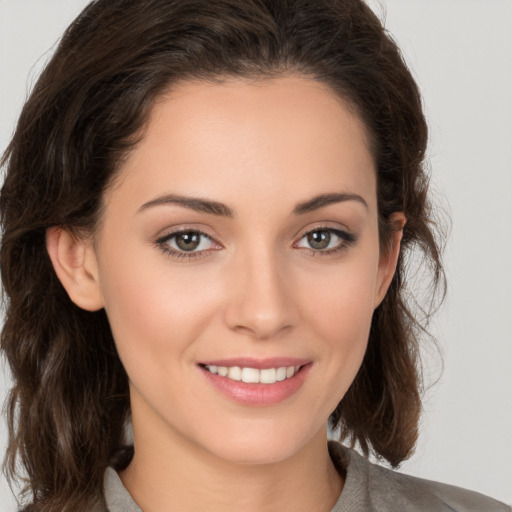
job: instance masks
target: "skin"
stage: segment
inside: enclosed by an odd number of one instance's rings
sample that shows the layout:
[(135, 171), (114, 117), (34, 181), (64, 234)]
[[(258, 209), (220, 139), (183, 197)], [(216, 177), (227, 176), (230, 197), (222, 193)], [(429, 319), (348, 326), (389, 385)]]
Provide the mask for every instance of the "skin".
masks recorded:
[[(373, 311), (383, 298), (395, 270), (401, 232), (397, 231), (386, 252), (379, 251), (375, 167), (362, 122), (327, 86), (302, 76), (284, 76), (270, 80), (253, 82), (230, 79), (221, 84), (191, 82), (179, 85), (156, 102), (143, 139), (127, 158), (114, 185), (107, 192), (101, 225), (90, 238), (77, 239), (64, 229), (50, 228), (46, 244), (57, 274), (74, 302), (89, 311), (105, 307), (122, 362), (129, 376), (135, 450), (135, 458), (120, 477), (144, 512), (177, 510), (330, 511), (342, 491), (343, 477), (335, 471), (327, 451), (325, 422), (354, 379), (364, 355)], [(234, 357), (299, 357), (311, 362), (300, 390), (277, 404), (259, 407), (238, 403), (221, 394), (209, 383), (199, 362)], [(176, 238), (161, 241), (178, 229), (196, 229), (206, 234), (192, 259), (176, 256)], [(232, 215), (213, 214), (160, 199), (169, 194), (210, 200), (225, 205)], [(347, 242), (331, 231), (331, 250), (312, 248), (305, 233), (332, 229), (348, 233), (354, 240)], [(322, 194), (349, 194), (348, 200), (338, 200), (299, 214), (296, 206)], [(393, 218), (402, 226), (406, 219), (399, 212)]]

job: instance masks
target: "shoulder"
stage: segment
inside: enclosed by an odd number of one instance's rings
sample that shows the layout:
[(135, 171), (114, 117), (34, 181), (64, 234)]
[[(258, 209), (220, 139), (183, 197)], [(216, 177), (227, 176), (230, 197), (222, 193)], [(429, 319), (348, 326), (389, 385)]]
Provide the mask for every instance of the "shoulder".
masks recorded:
[(344, 447), (337, 443), (330, 443), (330, 451), (334, 462), (339, 466), (346, 468), (346, 479), (345, 486), (336, 507), (331, 512), (337, 512), (342, 510), (392, 512), (512, 512), (511, 507), (478, 493), (450, 485), (406, 475), (372, 463), (354, 451)]
[(117, 472), (113, 468), (109, 467), (106, 471), (104, 477), (104, 493), (106, 508), (106, 512), (142, 512), (133, 500), (121, 481)]

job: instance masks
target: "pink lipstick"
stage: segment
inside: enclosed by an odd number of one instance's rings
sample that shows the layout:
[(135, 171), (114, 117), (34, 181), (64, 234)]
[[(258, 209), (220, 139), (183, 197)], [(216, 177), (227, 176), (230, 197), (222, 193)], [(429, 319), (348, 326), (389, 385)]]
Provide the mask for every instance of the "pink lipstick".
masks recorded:
[(309, 360), (294, 358), (271, 358), (265, 359), (243, 358), (232, 358), (200, 362), (199, 367), (204, 375), (215, 389), (228, 398), (244, 405), (259, 406), (266, 406), (278, 404), (298, 391), (304, 382), (312, 364)]

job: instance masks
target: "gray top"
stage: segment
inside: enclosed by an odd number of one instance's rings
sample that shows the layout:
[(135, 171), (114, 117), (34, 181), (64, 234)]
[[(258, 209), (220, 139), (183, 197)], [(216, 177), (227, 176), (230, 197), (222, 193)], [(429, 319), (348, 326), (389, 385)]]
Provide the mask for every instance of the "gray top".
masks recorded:
[[(331, 512), (512, 512), (512, 508), (502, 503), (477, 493), (441, 483), (426, 480), (402, 474), (372, 463), (354, 451), (334, 442), (329, 442), (329, 449), (332, 460), (340, 473), (346, 472), (346, 480), (342, 493)], [(108, 468), (105, 474), (104, 485), (106, 503), (109, 512), (142, 512), (128, 493), (114, 469)]]

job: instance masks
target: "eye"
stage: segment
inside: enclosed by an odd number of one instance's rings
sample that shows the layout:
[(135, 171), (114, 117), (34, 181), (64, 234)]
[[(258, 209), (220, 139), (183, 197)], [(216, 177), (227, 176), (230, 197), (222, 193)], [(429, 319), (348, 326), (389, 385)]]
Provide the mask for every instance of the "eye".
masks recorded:
[(339, 250), (356, 241), (355, 235), (338, 229), (330, 228), (318, 228), (305, 233), (294, 246), (307, 249), (317, 252), (326, 252), (330, 253)]
[(178, 257), (189, 257), (208, 250), (219, 248), (219, 244), (214, 241), (211, 237), (200, 231), (196, 230), (183, 230), (171, 233), (170, 233), (156, 240), (156, 245), (161, 248), (164, 252), (169, 253)]

